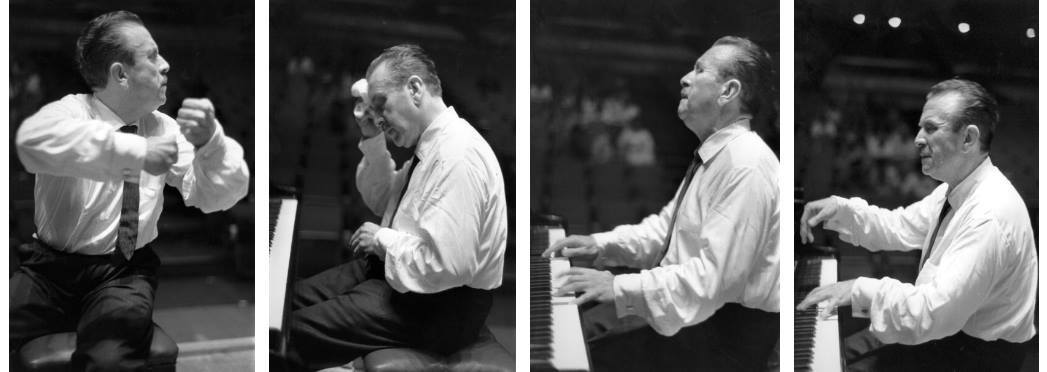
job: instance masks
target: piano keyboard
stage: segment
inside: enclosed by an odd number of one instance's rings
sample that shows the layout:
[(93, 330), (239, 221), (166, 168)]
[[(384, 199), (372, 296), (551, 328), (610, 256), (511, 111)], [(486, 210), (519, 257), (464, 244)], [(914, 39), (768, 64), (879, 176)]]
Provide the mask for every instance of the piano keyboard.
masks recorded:
[[(834, 308), (831, 317), (823, 320), (818, 319), (817, 314), (824, 308), (823, 304), (803, 311), (796, 311), (794, 319), (794, 371), (836, 372), (843, 370), (843, 362), (841, 358), (838, 319)], [(819, 286), (837, 282), (837, 260), (830, 258), (808, 258), (800, 259), (795, 270), (796, 291), (795, 296), (796, 305), (803, 300), (810, 291)]]
[(569, 260), (562, 257), (547, 259), (539, 255), (554, 242), (566, 237), (564, 228), (534, 227), (532, 231), (531, 263), (530, 314), (530, 371), (590, 371), (587, 349), (581, 328), (580, 316), (577, 305), (572, 304), (574, 295), (554, 296), (551, 294), (561, 286), (563, 280), (557, 280), (559, 274), (570, 268)]
[(284, 324), (286, 317), (288, 280), (292, 262), (292, 247), (297, 207), (297, 199), (271, 199), (270, 204), (270, 230), (269, 253), (269, 323), (271, 348), (276, 345), (275, 349), (283, 349), (282, 337), (273, 338), (274, 334), (280, 336), (285, 328)]

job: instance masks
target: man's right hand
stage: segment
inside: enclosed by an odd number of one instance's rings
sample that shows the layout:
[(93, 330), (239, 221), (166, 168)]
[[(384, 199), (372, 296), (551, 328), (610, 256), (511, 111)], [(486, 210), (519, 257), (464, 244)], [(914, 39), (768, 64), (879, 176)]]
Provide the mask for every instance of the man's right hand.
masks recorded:
[(178, 152), (177, 144), (174, 136), (164, 136), (160, 137), (150, 137), (146, 138), (147, 144), (147, 150), (143, 170), (153, 175), (160, 175), (166, 173), (177, 160)]
[(812, 243), (814, 240), (812, 229), (830, 218), (834, 215), (839, 207), (838, 201), (833, 197), (822, 199), (806, 203), (800, 222), (800, 232), (801, 242), (805, 244)]
[(366, 139), (376, 136), (381, 133), (381, 131), (374, 122), (374, 116), (369, 112), (361, 117), (357, 117), (356, 121), (361, 131), (362, 136)]
[(379, 134), (381, 131), (374, 121), (376, 117), (372, 108), (368, 93), (369, 87), (368, 83), (366, 79), (360, 79), (353, 84), (351, 88), (351, 94), (355, 101), (354, 116), (364, 138), (371, 138)]
[(542, 253), (542, 257), (547, 257), (560, 256), (570, 258), (580, 258), (588, 260), (594, 260), (599, 253), (599, 249), (594, 238), (588, 235), (571, 235), (566, 238), (554, 243)]

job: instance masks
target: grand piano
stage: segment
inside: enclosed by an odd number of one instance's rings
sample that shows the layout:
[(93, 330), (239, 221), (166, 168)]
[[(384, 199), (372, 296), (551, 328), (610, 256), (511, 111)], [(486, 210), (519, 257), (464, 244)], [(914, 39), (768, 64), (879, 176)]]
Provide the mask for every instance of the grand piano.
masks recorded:
[(291, 289), (295, 259), (293, 244), (295, 240), (295, 222), (298, 216), (298, 197), (293, 191), (277, 191), (273, 188), (274, 197), (270, 198), (269, 229), (269, 323), (270, 355), (271, 366), (276, 370), (286, 370), (279, 368), (285, 361), (288, 342), (289, 294)]
[[(794, 311), (794, 371), (836, 372), (844, 370), (845, 362), (841, 356), (841, 336), (838, 316), (835, 309), (830, 309), (831, 316), (825, 319), (819, 319), (818, 315), (825, 305), (819, 305), (803, 311)], [(794, 308), (816, 287), (838, 282), (838, 261), (831, 248), (809, 246), (802, 244), (799, 238), (799, 223), (805, 202), (802, 189), (797, 189), (794, 200), (794, 221), (796, 221), (794, 243), (795, 250), (794, 291)]]
[(574, 295), (560, 296), (552, 295), (560, 286), (560, 281), (555, 279), (560, 273), (569, 269), (571, 264), (568, 259), (563, 257), (547, 258), (541, 257), (541, 253), (553, 243), (566, 236), (562, 219), (554, 216), (540, 216), (532, 218), (530, 258), (530, 371), (590, 371), (588, 351), (582, 332), (580, 313), (577, 305), (573, 304)]

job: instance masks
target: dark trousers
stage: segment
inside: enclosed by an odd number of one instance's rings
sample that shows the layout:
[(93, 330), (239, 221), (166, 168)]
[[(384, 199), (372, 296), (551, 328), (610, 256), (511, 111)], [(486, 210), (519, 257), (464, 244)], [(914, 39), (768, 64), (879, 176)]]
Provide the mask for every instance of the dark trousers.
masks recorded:
[[(156, 269), (161, 261), (148, 246), (137, 250), (130, 262), (118, 263), (110, 256), (87, 256), (58, 252), (38, 241), (19, 246), (20, 267), (10, 277), (10, 346), (12, 355), (25, 343), (40, 336), (54, 333), (77, 331), (77, 345), (72, 357), (73, 370), (123, 371), (144, 369), (153, 334), (152, 313), (157, 282)], [(18, 368), (13, 357), (12, 369)]]
[(373, 257), (351, 261), (296, 283), (292, 303), (291, 335), (289, 339), (292, 350), (313, 369), (344, 364), (369, 352), (382, 349), (407, 347), (448, 354), (474, 342), (491, 308), (493, 297), (491, 291), (460, 287), (433, 294), (400, 293), (391, 288), (384, 278), (383, 263)]
[(989, 341), (978, 339), (961, 332), (951, 336), (917, 345), (885, 344), (877, 339), (868, 329), (846, 337), (843, 347), (848, 370), (853, 371), (1019, 371), (1026, 354), (1022, 345), (1001, 340)]
[(632, 371), (636, 370), (671, 371), (764, 371), (778, 341), (780, 320), (779, 314), (746, 308), (734, 303), (726, 304), (704, 322), (684, 328), (674, 335), (667, 337), (657, 333), (641, 319), (637, 317), (617, 318), (613, 303), (597, 305), (582, 312), (583, 331), (586, 335), (593, 371)]

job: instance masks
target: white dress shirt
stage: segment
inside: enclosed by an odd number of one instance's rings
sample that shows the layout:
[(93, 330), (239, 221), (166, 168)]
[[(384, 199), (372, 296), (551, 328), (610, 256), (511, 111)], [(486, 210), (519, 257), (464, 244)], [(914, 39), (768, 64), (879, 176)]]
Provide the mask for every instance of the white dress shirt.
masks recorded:
[(1009, 181), (988, 158), (950, 191), (948, 184), (942, 184), (925, 198), (904, 208), (888, 210), (869, 205), (860, 198), (845, 199), (834, 196), (840, 207), (826, 223), (826, 228), (838, 231), (842, 240), (874, 251), (883, 250), (904, 251), (922, 249), (928, 245), (946, 196), (952, 208), (943, 220), (933, 247), (914, 284), (903, 283), (891, 278), (858, 278), (852, 289), (852, 310), (856, 316), (870, 317), (870, 331), (884, 343), (917, 344), (950, 336), (960, 331), (977, 338), (989, 341), (1001, 339), (1011, 342), (1025, 342), (1035, 335), (1034, 319), (1037, 294), (1037, 257), (1032, 228), (1026, 206)]
[[(461, 286), (483, 289), (493, 289), (501, 286), (508, 225), (506, 201), (502, 174), (493, 150), (477, 132), (449, 106), (421, 134), (415, 152), (419, 160), (402, 201), (397, 200), (404, 185), (410, 164), (406, 164), (398, 171), (386, 147), (384, 133), (361, 141), (359, 146), (364, 155), (357, 171), (356, 181), (365, 202), (375, 213), (383, 216), (383, 226), (376, 234), (376, 240), (387, 251), (384, 257), (386, 278), (391, 287), (400, 292), (433, 293)], [(395, 221), (388, 221), (395, 210)]]
[(778, 161), (774, 154), (750, 128), (748, 120), (742, 120), (717, 131), (701, 144), (697, 152), (703, 161), (688, 189), (676, 191), (684, 193), (667, 253), (662, 257), (663, 245), (675, 205), (676, 197), (657, 214), (647, 217), (640, 224), (618, 226), (611, 231), (593, 235), (601, 252), (596, 261), (597, 266), (628, 266), (644, 269), (640, 273), (615, 276), (613, 286), (617, 316), (636, 315), (642, 317), (660, 334), (672, 335), (684, 327), (702, 322), (727, 303), (738, 303), (746, 307), (771, 312), (779, 312), (779, 214)]
[[(36, 237), (56, 250), (87, 255), (109, 254), (115, 249), (125, 180), (139, 181), (139, 214), (137, 248), (143, 247), (158, 236), (157, 224), (163, 205), (163, 187), (165, 183), (178, 188), (188, 206), (195, 206), (206, 212), (228, 209), (247, 194), (249, 173), (240, 144), (225, 135), (220, 125), (216, 129), (214, 136), (198, 150), (181, 135), (179, 126), (174, 119), (156, 110), (135, 123), (125, 123), (94, 95), (79, 94), (67, 96), (46, 105), (23, 122), (16, 134), (17, 154), (27, 170), (36, 174), (35, 191), (35, 211)], [(146, 151), (146, 137), (177, 136), (178, 160), (167, 173), (155, 177), (143, 170)], [(127, 124), (136, 125), (138, 134), (122, 133), (118, 129)]]

